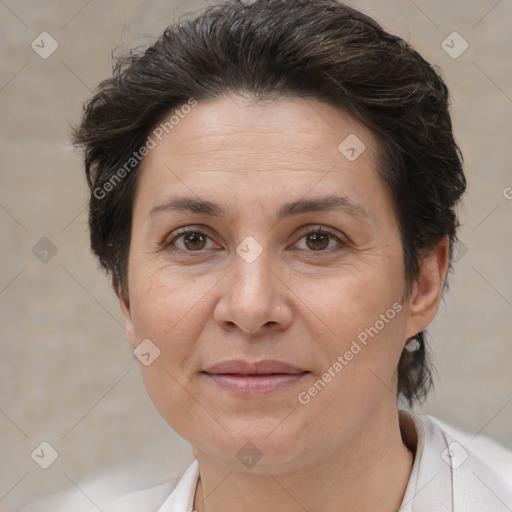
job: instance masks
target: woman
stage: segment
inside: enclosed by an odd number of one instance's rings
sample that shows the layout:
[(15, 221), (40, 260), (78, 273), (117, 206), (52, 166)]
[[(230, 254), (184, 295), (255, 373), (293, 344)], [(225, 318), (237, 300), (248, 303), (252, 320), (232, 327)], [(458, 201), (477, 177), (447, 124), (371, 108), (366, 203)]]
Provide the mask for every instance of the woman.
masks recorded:
[(361, 13), (332, 0), (258, 0), (247, 5), (234, 1), (209, 8), (203, 15), (171, 28), (146, 53), (119, 62), (114, 78), (103, 82), (85, 110), (83, 121), (75, 133), (75, 143), (83, 149), (90, 192), (91, 247), (111, 277), (147, 390), (158, 411), (174, 430), (192, 445), (196, 459), (180, 480), (126, 495), (111, 510), (172, 511), (376, 511), (511, 511), (512, 491), (506, 480), (444, 431), (434, 419), (399, 410), (399, 398), (411, 405), (425, 399), (432, 383), (424, 331), (436, 314), (446, 284), (458, 226), (455, 209), (466, 187), (460, 152), (453, 138), (446, 86), (434, 69), (402, 40), (385, 32), (377, 23)]

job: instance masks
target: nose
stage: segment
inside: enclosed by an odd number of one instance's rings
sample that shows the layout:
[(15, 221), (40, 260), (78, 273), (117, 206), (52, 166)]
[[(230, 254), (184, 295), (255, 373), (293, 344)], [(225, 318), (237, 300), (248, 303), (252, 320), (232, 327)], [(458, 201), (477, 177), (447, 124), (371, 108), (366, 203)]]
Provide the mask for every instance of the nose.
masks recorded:
[(231, 270), (222, 281), (221, 295), (215, 307), (214, 316), (215, 321), (225, 330), (232, 330), (239, 329), (248, 334), (263, 334), (269, 330), (284, 330), (289, 327), (292, 321), (292, 310), (289, 298), (293, 296), (286, 284), (272, 267), (272, 263), (264, 250), (255, 261), (248, 262), (237, 254), (234, 255)]

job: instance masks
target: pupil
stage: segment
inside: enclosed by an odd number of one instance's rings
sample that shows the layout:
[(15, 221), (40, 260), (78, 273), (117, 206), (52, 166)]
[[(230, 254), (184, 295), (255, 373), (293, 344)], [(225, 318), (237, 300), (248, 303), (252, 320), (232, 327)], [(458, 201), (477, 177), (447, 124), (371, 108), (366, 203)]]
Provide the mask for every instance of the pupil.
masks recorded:
[[(324, 234), (319, 233), (311, 235), (310, 235), (309, 239), (314, 241), (313, 242), (313, 243), (317, 243), (319, 240), (323, 239), (323, 243), (321, 247), (319, 248), (317, 247), (316, 249), (322, 249), (326, 248), (328, 244), (328, 239), (326, 235)], [(327, 243), (324, 243), (326, 242), (327, 240)]]
[(198, 233), (194, 233), (186, 235), (185, 239), (185, 243), (188, 247), (187, 242), (192, 242), (192, 248), (198, 249), (197, 244), (199, 240), (199, 244), (201, 244), (202, 235)]

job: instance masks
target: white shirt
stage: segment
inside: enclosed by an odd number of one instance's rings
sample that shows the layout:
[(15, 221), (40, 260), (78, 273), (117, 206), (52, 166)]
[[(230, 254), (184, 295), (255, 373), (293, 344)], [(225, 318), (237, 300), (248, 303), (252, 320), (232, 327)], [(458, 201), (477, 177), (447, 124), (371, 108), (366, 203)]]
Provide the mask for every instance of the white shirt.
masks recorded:
[[(508, 480), (471, 451), (461, 439), (452, 437), (439, 421), (429, 416), (421, 416), (400, 410), (400, 424), (407, 438), (416, 437), (416, 451), (413, 466), (399, 512), (512, 512), (512, 486)], [(102, 509), (106, 512), (191, 512), (199, 475), (199, 462), (195, 459), (181, 477), (150, 488), (129, 493), (114, 500), (110, 506)], [(23, 512), (89, 512), (89, 509), (77, 508), (70, 504), (54, 503), (48, 507), (44, 505), (24, 508)], [(512, 453), (505, 450), (499, 455), (507, 457), (512, 464)], [(90, 510), (97, 512), (97, 508), (91, 506)]]
[(512, 512), (512, 488), (506, 480), (498, 475), (491, 467), (468, 448), (452, 437), (429, 416), (419, 416), (408, 413), (401, 412), (402, 419), (412, 421), (418, 437), (415, 458), (413, 466), (399, 512)]

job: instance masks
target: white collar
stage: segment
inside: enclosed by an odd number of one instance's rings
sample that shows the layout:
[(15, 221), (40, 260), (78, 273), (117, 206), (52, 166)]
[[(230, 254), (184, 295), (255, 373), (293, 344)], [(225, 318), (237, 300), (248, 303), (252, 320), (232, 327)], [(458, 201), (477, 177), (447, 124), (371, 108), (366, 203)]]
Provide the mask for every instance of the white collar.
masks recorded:
[(501, 476), (488, 464), (444, 430), (435, 418), (425, 415), (417, 415), (410, 412), (400, 411), (401, 416), (413, 422), (418, 436), (417, 453), (400, 512), (512, 512), (512, 489), (506, 480)]
[(191, 512), (193, 509), (193, 503), (199, 475), (199, 470), (198, 461), (194, 460), (180, 479), (176, 487), (167, 500), (163, 503), (158, 512)]
[(419, 416), (410, 412), (400, 411), (401, 424), (405, 429), (413, 427), (417, 436), (416, 451), (413, 466), (399, 512), (453, 512), (453, 492), (452, 471), (450, 465), (441, 457), (448, 444), (441, 429), (436, 425)]

